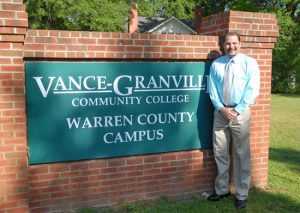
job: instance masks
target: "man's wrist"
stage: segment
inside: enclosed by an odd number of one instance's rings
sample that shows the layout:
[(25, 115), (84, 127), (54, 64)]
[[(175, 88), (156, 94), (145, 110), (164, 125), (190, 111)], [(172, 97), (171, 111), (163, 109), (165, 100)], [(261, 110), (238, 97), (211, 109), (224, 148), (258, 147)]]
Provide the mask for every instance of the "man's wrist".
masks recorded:
[(225, 111), (223, 110), (227, 108), (223, 107), (225, 106), (221, 107), (218, 111), (220, 112)]

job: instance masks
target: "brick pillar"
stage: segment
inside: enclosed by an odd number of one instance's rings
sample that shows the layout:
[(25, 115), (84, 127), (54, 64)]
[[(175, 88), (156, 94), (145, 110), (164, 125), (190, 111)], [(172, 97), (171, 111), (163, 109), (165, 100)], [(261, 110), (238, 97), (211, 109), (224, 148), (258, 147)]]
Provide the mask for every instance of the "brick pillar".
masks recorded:
[(0, 204), (0, 212), (16, 212), (20, 213), (29, 211), (28, 202), (28, 173), (27, 150), (26, 127), (24, 79), (23, 46), (28, 24), (27, 15), (25, 11), (25, 7), (22, 0), (0, 0), (0, 116)]
[(268, 177), (268, 164), (269, 150), (270, 118), (271, 90), (272, 60), (272, 51), (279, 35), (279, 30), (276, 19), (275, 14), (265, 13), (256, 13), (232, 11), (231, 10), (229, 18), (229, 31), (234, 31), (242, 35), (241, 40), (242, 40), (243, 52), (251, 56), (257, 60), (260, 68), (261, 81), (260, 88), (260, 94), (255, 104), (252, 108), (251, 137), (251, 149), (252, 179), (252, 184), (258, 187), (263, 187), (267, 185)]
[(275, 15), (268, 13), (257, 13), (235, 11), (231, 11), (205, 17), (203, 17), (199, 34), (220, 36), (220, 42), (225, 32), (236, 32), (241, 35), (242, 45), (241, 52), (246, 54), (256, 59), (259, 65), (261, 73), (260, 95), (258, 98), (256, 103), (251, 108), (252, 112), (251, 131), (251, 153), (252, 175), (252, 184), (258, 187), (263, 187), (267, 185), (267, 179), (269, 148), (270, 107), (271, 91), (272, 56), (272, 51), (279, 35), (279, 30)]

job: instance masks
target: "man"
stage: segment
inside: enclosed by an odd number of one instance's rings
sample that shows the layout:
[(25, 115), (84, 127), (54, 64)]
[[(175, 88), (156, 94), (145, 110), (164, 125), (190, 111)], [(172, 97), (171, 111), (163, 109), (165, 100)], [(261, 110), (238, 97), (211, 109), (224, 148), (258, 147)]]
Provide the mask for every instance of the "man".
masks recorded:
[(241, 45), (240, 36), (236, 33), (230, 32), (225, 34), (223, 44), (225, 55), (215, 60), (212, 64), (210, 70), (209, 92), (210, 98), (215, 108), (214, 116), (213, 135), (213, 144), (214, 156), (217, 167), (218, 174), (215, 180), (215, 193), (208, 197), (208, 201), (218, 201), (230, 195), (229, 174), (230, 162), (229, 147), (232, 140), (233, 179), (236, 193), (235, 204), (238, 209), (246, 207), (246, 201), (250, 185), (250, 111), (249, 106), (254, 103), (255, 99), (259, 94), (260, 77), (258, 64), (255, 59), (240, 53), (239, 53)]

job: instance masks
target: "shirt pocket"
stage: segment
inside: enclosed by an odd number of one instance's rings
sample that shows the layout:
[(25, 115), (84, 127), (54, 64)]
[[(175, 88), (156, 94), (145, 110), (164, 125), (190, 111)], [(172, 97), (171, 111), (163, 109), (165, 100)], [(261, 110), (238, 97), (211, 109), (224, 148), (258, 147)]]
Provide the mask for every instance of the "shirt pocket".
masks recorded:
[(233, 78), (234, 84), (241, 86), (245, 86), (247, 83), (249, 79), (249, 74), (247, 72), (246, 68), (245, 68), (241, 66), (236, 69), (235, 68), (234, 76), (234, 80)]
[[(233, 81), (233, 89), (234, 97), (238, 99), (240, 99), (243, 95), (244, 91), (249, 80), (249, 78), (248, 74), (245, 69), (244, 69), (241, 67), (237, 68), (239, 69), (235, 69)], [(235, 100), (238, 101), (239, 103), (239, 100)]]

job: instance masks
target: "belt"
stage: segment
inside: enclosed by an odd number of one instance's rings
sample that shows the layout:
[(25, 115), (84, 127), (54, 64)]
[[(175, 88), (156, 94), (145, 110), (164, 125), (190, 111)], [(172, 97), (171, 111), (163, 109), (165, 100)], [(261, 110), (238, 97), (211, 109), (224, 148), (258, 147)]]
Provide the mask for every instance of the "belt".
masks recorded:
[(227, 105), (223, 104), (224, 107), (227, 108), (233, 108), (237, 106), (238, 105)]

